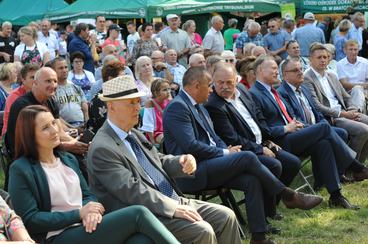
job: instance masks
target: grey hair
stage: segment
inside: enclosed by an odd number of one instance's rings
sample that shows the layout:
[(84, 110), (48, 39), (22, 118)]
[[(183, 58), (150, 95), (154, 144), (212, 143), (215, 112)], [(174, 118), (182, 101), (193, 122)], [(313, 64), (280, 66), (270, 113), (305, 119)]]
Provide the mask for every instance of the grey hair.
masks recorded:
[(213, 25), (217, 22), (219, 21), (223, 21), (223, 19), (220, 15), (216, 15), (212, 17), (211, 21), (211, 25)]
[(104, 65), (109, 62), (112, 61), (119, 61), (119, 59), (115, 56), (112, 54), (108, 54), (110, 55), (106, 55), (103, 59), (103, 65)]
[(135, 69), (135, 73), (136, 79), (140, 79), (140, 64), (144, 61), (149, 61), (152, 65), (152, 61), (150, 57), (146, 56), (143, 56), (139, 57), (136, 61)]
[(205, 58), (204, 57), (203, 55), (198, 53), (195, 53), (191, 55), (189, 59), (189, 66), (191, 64), (199, 58), (201, 57)]
[(353, 21), (358, 19), (359, 18), (364, 18), (364, 15), (360, 12), (356, 12), (352, 17), (352, 19)]
[(247, 30), (258, 29), (260, 30), (261, 28), (260, 24), (254, 21), (252, 21), (252, 23), (251, 21), (247, 27)]
[(233, 18), (232, 18), (228, 20), (228, 26), (231, 27), (235, 27), (237, 25), (238, 21), (237, 19)]
[(12, 27), (12, 26), (11, 22), (7, 21), (6, 21), (2, 23), (2, 28), (6, 26), (8, 26)]
[(191, 25), (195, 24), (195, 21), (193, 20), (188, 20), (182, 25), (182, 29), (185, 31), (187, 31), (190, 27)]

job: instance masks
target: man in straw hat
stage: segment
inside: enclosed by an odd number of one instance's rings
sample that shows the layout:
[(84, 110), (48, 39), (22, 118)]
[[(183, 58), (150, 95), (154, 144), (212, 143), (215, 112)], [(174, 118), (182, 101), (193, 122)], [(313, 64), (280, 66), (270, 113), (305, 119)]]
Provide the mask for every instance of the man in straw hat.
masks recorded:
[(111, 211), (135, 204), (141, 204), (150, 209), (175, 236), (181, 243), (241, 243), (239, 232), (235, 215), (231, 210), (223, 206), (191, 199), (184, 198), (172, 179), (179, 177), (190, 177), (196, 171), (196, 162), (193, 156), (189, 154), (180, 156), (164, 155), (158, 152), (139, 131), (133, 128), (138, 122), (140, 107), (140, 98), (145, 93), (139, 92), (133, 78), (129, 76), (121, 76), (103, 83), (103, 94), (98, 95), (101, 100), (106, 102), (108, 111), (107, 120), (95, 136), (88, 154), (88, 170), (90, 178), (90, 187), (108, 211)]

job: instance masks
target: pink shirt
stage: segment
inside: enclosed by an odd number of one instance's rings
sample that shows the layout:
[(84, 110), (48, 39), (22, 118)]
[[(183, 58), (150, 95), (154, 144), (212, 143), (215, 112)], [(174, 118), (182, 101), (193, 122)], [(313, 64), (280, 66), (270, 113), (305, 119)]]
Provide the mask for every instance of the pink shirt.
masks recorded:
[(4, 135), (7, 129), (7, 127), (9, 115), (10, 110), (12, 105), (17, 98), (27, 93), (26, 92), (26, 91), (23, 85), (22, 85), (11, 92), (7, 98), (6, 101), (3, 118), (3, 126), (1, 135)]
[[(40, 163), (46, 175), (49, 187), (51, 203), (51, 212), (64, 212), (82, 208), (82, 193), (78, 176), (74, 171), (74, 170), (68, 167), (61, 162), (60, 158), (56, 158), (56, 160), (53, 164), (47, 163)], [(61, 233), (64, 229), (48, 232), (47, 238)]]
[(106, 46), (111, 44), (117, 47), (118, 47), (119, 53), (119, 58), (121, 63), (125, 64), (125, 59), (123, 55), (123, 50), (121, 50), (121, 46), (119, 40), (115, 40), (113, 41), (109, 38), (107, 38), (104, 42), (101, 47), (104, 48)]

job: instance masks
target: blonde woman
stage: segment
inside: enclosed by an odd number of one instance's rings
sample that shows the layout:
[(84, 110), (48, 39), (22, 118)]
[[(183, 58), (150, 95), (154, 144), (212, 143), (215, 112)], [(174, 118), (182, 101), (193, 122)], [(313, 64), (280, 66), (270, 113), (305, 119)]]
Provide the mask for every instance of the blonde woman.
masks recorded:
[(41, 66), (45, 64), (46, 62), (50, 60), (50, 57), (48, 49), (46, 45), (42, 43), (37, 41), (37, 32), (34, 28), (27, 26), (23, 26), (25, 27), (20, 28), (19, 32), (18, 32), (21, 42), (16, 48), (14, 54), (14, 61), (19, 61), (23, 63), (21, 64), (36, 63)]
[(17, 72), (16, 65), (13, 63), (6, 63), (1, 66), (0, 67), (0, 111), (3, 111), (5, 107), (6, 97), (7, 99), (8, 95), (11, 91), (11, 85), (17, 81)]

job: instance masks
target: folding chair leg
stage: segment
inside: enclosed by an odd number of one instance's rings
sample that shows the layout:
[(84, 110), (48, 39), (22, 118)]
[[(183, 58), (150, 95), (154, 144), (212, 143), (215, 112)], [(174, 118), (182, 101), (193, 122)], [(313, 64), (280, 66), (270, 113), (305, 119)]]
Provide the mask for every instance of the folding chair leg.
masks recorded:
[(238, 204), (231, 191), (230, 190), (225, 194), (227, 194), (229, 202), (230, 202), (231, 208), (232, 208), (234, 212), (237, 217), (238, 221), (243, 225), (247, 224), (242, 214)]

